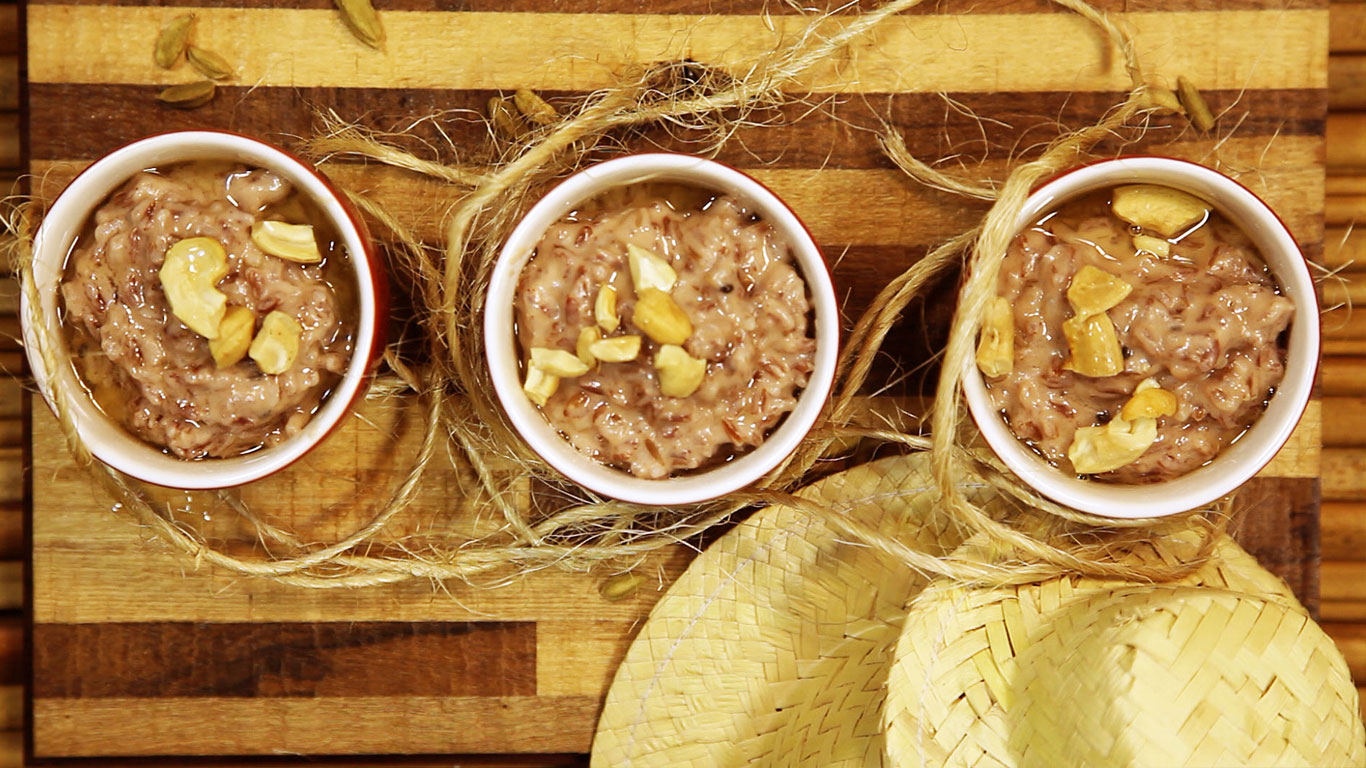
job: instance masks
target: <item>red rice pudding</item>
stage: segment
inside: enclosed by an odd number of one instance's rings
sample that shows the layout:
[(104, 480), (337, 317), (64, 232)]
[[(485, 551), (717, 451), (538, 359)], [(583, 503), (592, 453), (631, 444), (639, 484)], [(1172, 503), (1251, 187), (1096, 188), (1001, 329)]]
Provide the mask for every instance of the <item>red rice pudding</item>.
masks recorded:
[(351, 356), (354, 325), (354, 288), (344, 248), (322, 214), (287, 181), (268, 170), (221, 162), (192, 162), (139, 172), (99, 206), (71, 248), (61, 286), (62, 318), (77, 373), (103, 411), (139, 437), (182, 459), (236, 456), (276, 444), (302, 428), (343, 373)]
[(742, 201), (678, 184), (640, 183), (614, 190), (586, 204), (549, 228), (520, 276), (515, 312), (526, 391), (552, 425), (581, 453), (639, 477), (656, 479), (722, 462), (760, 444), (794, 406), (813, 369), (815, 349), (806, 287), (788, 245)]
[(1150, 185), (1128, 185), (1094, 193), (1064, 204), (1015, 236), (999, 273), (998, 292), (985, 318), (977, 355), (991, 398), (1017, 437), (1059, 468), (1102, 481), (1135, 484), (1157, 482), (1183, 475), (1209, 462), (1257, 419), (1283, 376), (1286, 353), (1283, 336), (1295, 312), (1247, 236), (1201, 199), (1173, 189)]

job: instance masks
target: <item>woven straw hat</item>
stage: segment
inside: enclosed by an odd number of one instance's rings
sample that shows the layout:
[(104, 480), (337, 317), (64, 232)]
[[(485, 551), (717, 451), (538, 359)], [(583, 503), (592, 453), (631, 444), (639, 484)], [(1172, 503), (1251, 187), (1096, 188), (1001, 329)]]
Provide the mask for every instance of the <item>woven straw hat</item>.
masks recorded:
[[(656, 606), (620, 665), (599, 722), (592, 753), (593, 766), (739, 766), (743, 765), (876, 766), (884, 764), (880, 714), (886, 676), (907, 602), (926, 582), (902, 564), (867, 548), (841, 542), (822, 522), (790, 508), (770, 507), (755, 514), (702, 552)], [(947, 520), (936, 513), (924, 454), (879, 460), (827, 478), (800, 492), (804, 497), (823, 502), (885, 532), (897, 531), (905, 542), (937, 555), (951, 551), (960, 542)]]
[[(1022, 586), (976, 588), (938, 581), (913, 599), (897, 648), (884, 711), (888, 752), (897, 766), (1127, 766), (1366, 765), (1366, 744), (1355, 691), (1340, 653), (1281, 582), (1225, 537), (1211, 562), (1183, 582), (1167, 585), (1142, 585), (1064, 577)], [(1180, 540), (1137, 549), (1127, 555), (1135, 562), (1176, 562), (1194, 542)], [(972, 541), (963, 550), (982, 555)]]

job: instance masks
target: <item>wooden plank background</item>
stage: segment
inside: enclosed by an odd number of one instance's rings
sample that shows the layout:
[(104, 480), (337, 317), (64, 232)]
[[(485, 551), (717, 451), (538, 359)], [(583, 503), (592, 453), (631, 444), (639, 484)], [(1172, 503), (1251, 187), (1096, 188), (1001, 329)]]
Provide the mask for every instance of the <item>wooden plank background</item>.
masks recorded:
[[(624, 602), (607, 603), (596, 593), (601, 574), (542, 573), (502, 588), (416, 584), (349, 592), (308, 592), (186, 567), (148, 543), (70, 464), (41, 402), (32, 413), (32, 754), (37, 756), (409, 753), (578, 753), (586, 751), (601, 695), (633, 629), (689, 555), (679, 548), (640, 565), (650, 584)], [(382, 54), (351, 41), (325, 0), (305, 0), (280, 9), (251, 0), (200, 13), (199, 42), (239, 64), (238, 78), (207, 107), (187, 113), (161, 109), (152, 98), (161, 84), (190, 78), (152, 67), (149, 47), (161, 23), (184, 10), (139, 2), (28, 4), (28, 163), (37, 196), (50, 197), (85, 163), (123, 142), (155, 130), (202, 126), (236, 129), (285, 143), (314, 129), (314, 106), (392, 126), (433, 110), (479, 110), (491, 93), (528, 86), (564, 101), (601, 84), (616, 66), (679, 57), (729, 64), (784, 38), (801, 23), (784, 4), (750, 0), (656, 0), (595, 0), (566, 15), (551, 0), (467, 0), (456, 11), (431, 0), (380, 3), (390, 41)], [(1102, 47), (1080, 22), (1039, 0), (987, 0), (962, 17), (953, 3), (926, 5), (801, 85), (812, 101), (841, 90), (830, 111), (781, 128), (742, 131), (721, 157), (754, 173), (791, 202), (832, 258), (848, 312), (858, 313), (881, 284), (939, 240), (969, 224), (983, 209), (906, 184), (878, 154), (866, 129), (885, 113), (922, 156), (990, 157), (981, 170), (1000, 177), (1008, 150), (1047, 138), (1052, 120), (1073, 126), (1096, 119), (1124, 83), (1115, 67), (1096, 65)], [(1161, 79), (1190, 76), (1225, 113), (1214, 136), (1200, 136), (1167, 119), (1136, 149), (1193, 158), (1238, 174), (1280, 211), (1310, 256), (1336, 266), (1353, 257), (1322, 229), (1328, 12), (1321, 2), (1109, 0), (1098, 4), (1138, 30), (1148, 70)], [(1251, 485), (1242, 540), (1312, 605), (1318, 597), (1319, 467), (1327, 499), (1363, 499), (1360, 448), (1320, 450), (1320, 412), (1317, 402), (1286, 452)], [(251, 490), (282, 521), (323, 539), (353, 527), (397, 452), (415, 438), (402, 403), (374, 403), (299, 469)], [(1355, 503), (1325, 504), (1323, 612), (1359, 674), (1366, 661), (1366, 635), (1344, 618), (1366, 618), (1366, 578), (1366, 528)], [(1328, 320), (1323, 436), (1334, 447), (1365, 433), (1336, 415), (1366, 389), (1366, 325), (1338, 313)], [(353, 164), (333, 169), (339, 180), (393, 201), (394, 210), (434, 240), (447, 194), (400, 172)], [(398, 535), (487, 522), (458, 496), (459, 476), (439, 472)], [(943, 330), (948, 303), (943, 292), (906, 322), (892, 344), (914, 362)], [(252, 540), (240, 524), (191, 495), (183, 506), (227, 546), (249, 551)], [(6, 470), (18, 489), (23, 410), (15, 406)], [(456, 119), (446, 129), (461, 151), (478, 152), (482, 128)], [(17, 674), (0, 693), (0, 727), (18, 722)], [(0, 114), (0, 166), (19, 168), (18, 145)], [(976, 122), (947, 107), (939, 91), (1008, 126)], [(1329, 199), (1330, 225), (1350, 222), (1349, 199)], [(1351, 278), (1325, 286), (1326, 302), (1355, 292)], [(0, 658), (16, 658), (21, 638), (17, 619), (11, 644), (0, 639)], [(652, 132), (641, 143), (684, 149), (673, 136)], [(15, 371), (22, 363), (9, 331), (2, 354)], [(21, 496), (12, 492), (13, 530), (17, 549)], [(12, 287), (2, 323), (15, 329)], [(14, 695), (13, 722), (4, 718), (5, 689)], [(1038, 40), (1050, 41), (1049, 56), (1037, 56)]]

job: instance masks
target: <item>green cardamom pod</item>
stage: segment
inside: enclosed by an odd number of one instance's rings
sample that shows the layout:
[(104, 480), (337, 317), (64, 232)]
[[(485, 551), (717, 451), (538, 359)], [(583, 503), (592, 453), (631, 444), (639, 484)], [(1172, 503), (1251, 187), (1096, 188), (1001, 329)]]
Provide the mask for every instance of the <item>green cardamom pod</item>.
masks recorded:
[(526, 89), (519, 89), (514, 92), (513, 99), (518, 111), (531, 122), (540, 125), (549, 125), (557, 120), (558, 114), (555, 108), (534, 92)]
[(215, 80), (222, 80), (230, 78), (234, 73), (234, 68), (221, 56), (211, 51), (191, 45), (186, 52), (187, 59), (194, 68), (206, 77)]
[(157, 65), (164, 69), (170, 69), (176, 65), (181, 55), (187, 47), (191, 31), (196, 18), (194, 14), (186, 14), (175, 18), (161, 30), (156, 41), (154, 51), (154, 58)]
[(386, 37), (377, 12), (369, 0), (333, 0), (346, 24), (356, 38), (366, 45), (380, 50)]
[(216, 89), (215, 84), (210, 80), (202, 81), (171, 86), (161, 91), (156, 98), (162, 102), (172, 107), (184, 109), (192, 109), (206, 104), (214, 97)]

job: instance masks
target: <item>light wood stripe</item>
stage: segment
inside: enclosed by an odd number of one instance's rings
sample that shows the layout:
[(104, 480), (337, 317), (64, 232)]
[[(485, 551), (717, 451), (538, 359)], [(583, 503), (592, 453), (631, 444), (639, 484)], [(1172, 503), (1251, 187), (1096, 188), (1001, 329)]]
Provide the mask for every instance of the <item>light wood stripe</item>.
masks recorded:
[[(146, 699), (36, 699), (33, 704), (35, 753), (47, 757), (167, 754), (169, 745), (177, 755), (254, 754), (408, 754), (462, 752), (588, 752), (599, 703), (596, 697), (535, 697), (486, 698), (460, 697), (419, 698), (365, 697), (261, 700), (214, 698)], [(289, 723), (303, 723), (308, 727), (288, 728)], [(320, 723), (332, 723), (336, 727), (310, 727)], [(176, 733), (173, 742), (166, 737), (168, 732)]]
[[(887, 0), (820, 0), (798, 4), (765, 0), (651, 0), (649, 6), (652, 13), (696, 15), (810, 15), (813, 11), (850, 13), (872, 11)], [(383, 15), (394, 11), (481, 12), (553, 13), (566, 8), (562, 0), (385, 0), (377, 5)], [(1273, 10), (1322, 8), (1322, 3), (1315, 0), (1142, 0), (1140, 10), (1175, 12), (1260, 9)], [(1059, 5), (1048, 0), (975, 0), (970, 6), (972, 14), (1023, 13), (1065, 13)], [(29, 5), (98, 5), (153, 6), (198, 8), (206, 4), (203, 0), (32, 0)], [(597, 14), (620, 13), (634, 14), (642, 12), (642, 0), (579, 0), (572, 5), (573, 12)], [(332, 9), (331, 0), (233, 0), (234, 7), (253, 8)], [(961, 10), (945, 3), (929, 0), (904, 12), (918, 15), (947, 13)], [(1102, 12), (1115, 13), (1133, 9), (1136, 4), (1131, 0), (1094, 0), (1091, 5)]]
[(1321, 543), (1323, 560), (1366, 560), (1366, 504), (1350, 502), (1324, 502), (1321, 508)]
[[(571, 14), (537, 14), (388, 12), (384, 18), (388, 39), (385, 53), (363, 48), (350, 37), (335, 13), (321, 10), (200, 9), (199, 41), (240, 65), (240, 81), (256, 85), (479, 89), (528, 87), (558, 90), (589, 89), (609, 85), (624, 67), (683, 57), (742, 71), (751, 61), (794, 37), (807, 21), (797, 17)], [(797, 85), (798, 90), (881, 92), (1095, 91), (1123, 89), (1127, 83), (1121, 67), (1099, 62), (1096, 36), (1079, 17), (1057, 14), (983, 16), (904, 16), (889, 21), (832, 65), (819, 67)], [(1151, 74), (1172, 79), (1182, 73), (1204, 88), (1322, 88), (1326, 86), (1327, 11), (1123, 13), (1119, 15), (1136, 31)], [(147, 54), (162, 23), (179, 12), (173, 9), (52, 5), (29, 7), (29, 77), (33, 82), (164, 83), (184, 81), (184, 73), (159, 71)], [(480, 56), (444, 55), (436, 52), (480, 50)], [(565, 51), (593, 51), (592, 57), (567, 55)], [(823, 31), (832, 32), (844, 20), (832, 20)], [(1048, 41), (1048, 55), (1040, 55), (1039, 41)]]
[(1351, 601), (1366, 603), (1366, 561), (1324, 561), (1321, 565), (1321, 594), (1324, 600), (1343, 602)]
[(1354, 448), (1333, 448), (1322, 451), (1322, 491), (1324, 500), (1357, 501), (1366, 501), (1366, 449)]
[(1325, 230), (1324, 239), (1324, 265), (1330, 269), (1366, 270), (1366, 227), (1330, 227)]
[(1322, 412), (1326, 417), (1323, 422), (1323, 441), (1325, 446), (1334, 447), (1366, 445), (1366, 398), (1356, 398), (1332, 397), (1323, 399), (1321, 403)]
[(1356, 357), (1339, 356), (1331, 357), (1326, 356), (1321, 365), (1322, 390), (1325, 395), (1336, 395), (1352, 397), (1366, 397), (1366, 356)]
[[(536, 622), (537, 640), (537, 694), (543, 696), (573, 696), (604, 697), (619, 664), (624, 657), (628, 644), (624, 639), (632, 637), (639, 624), (606, 621), (576, 622), (545, 620)], [(649, 580), (640, 588), (657, 592), (661, 598), (667, 586)]]
[(1322, 625), (1325, 632), (1333, 639), (1335, 644), (1345, 657), (1350, 673), (1355, 680), (1366, 680), (1366, 624), (1329, 622)]
[[(126, 519), (109, 511), (109, 502), (91, 487), (85, 474), (70, 464), (45, 413), (35, 429), (36, 473), (46, 479), (35, 491), (35, 506), (47, 512), (34, 520), (34, 618), (41, 623), (188, 621), (223, 622), (252, 621), (429, 621), (502, 620), (635, 621), (644, 615), (658, 595), (657, 588), (680, 574), (688, 559), (687, 552), (675, 547), (652, 557), (638, 568), (648, 581), (627, 600), (611, 603), (598, 596), (595, 579), (548, 569), (507, 587), (492, 589), (450, 584), (450, 595), (434, 594), (426, 582), (337, 593), (310, 590), (241, 579), (213, 569), (187, 574), (180, 559), (147, 550), (142, 532)], [(1305, 421), (1261, 477), (1316, 477), (1319, 459), (1317, 403), (1313, 403)], [(428, 499), (419, 503), (418, 518), (436, 514), (425, 509), (449, 510), (438, 483)], [(328, 502), (314, 495), (299, 493), (300, 515), (313, 516)], [(317, 533), (321, 536), (343, 535), (350, 522)], [(160, 586), (152, 592), (139, 587), (150, 582)], [(293, 505), (279, 512), (288, 518)], [(342, 433), (335, 440), (350, 443)], [(210, 593), (214, 600), (199, 599)]]
[(1321, 600), (1319, 616), (1322, 621), (1339, 621), (1366, 622), (1366, 601), (1340, 600)]
[(1325, 126), (1326, 142), (1326, 164), (1335, 175), (1359, 172), (1366, 168), (1366, 113), (1358, 112), (1333, 112), (1328, 115)]

